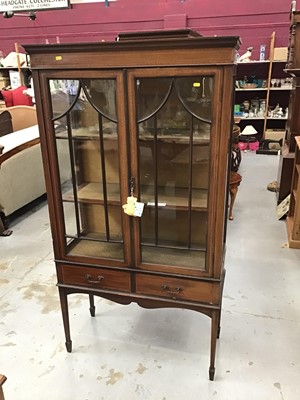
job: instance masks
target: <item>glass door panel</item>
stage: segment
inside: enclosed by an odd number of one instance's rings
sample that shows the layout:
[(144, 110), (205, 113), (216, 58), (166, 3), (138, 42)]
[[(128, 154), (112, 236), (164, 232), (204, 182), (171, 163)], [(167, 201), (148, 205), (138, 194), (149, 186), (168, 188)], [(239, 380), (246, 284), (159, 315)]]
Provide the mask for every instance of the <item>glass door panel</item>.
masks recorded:
[(56, 80), (49, 80), (53, 115), (53, 122), (55, 135), (63, 205), (63, 211), (67, 254), (74, 256), (87, 256), (120, 260), (124, 260), (120, 190), (119, 142), (116, 100), (116, 79), (98, 79)]
[(214, 84), (213, 76), (198, 76), (151, 78), (140, 78), (136, 80), (136, 103), (138, 136), (140, 201), (146, 204), (140, 223), (141, 245), (141, 253), (142, 263), (151, 263), (205, 270), (208, 215), (207, 211), (208, 203), (208, 187), (210, 156), (210, 140), (212, 120), (212, 103)]

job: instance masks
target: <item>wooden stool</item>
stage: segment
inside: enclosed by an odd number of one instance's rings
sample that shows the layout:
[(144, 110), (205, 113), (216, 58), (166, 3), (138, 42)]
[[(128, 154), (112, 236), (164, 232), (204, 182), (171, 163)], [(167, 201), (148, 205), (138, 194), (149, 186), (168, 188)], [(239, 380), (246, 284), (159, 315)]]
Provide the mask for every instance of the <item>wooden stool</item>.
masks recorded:
[(233, 171), (230, 172), (229, 185), (230, 200), (229, 213), (229, 220), (233, 220), (233, 216), (232, 212), (234, 203), (238, 189), (238, 187), (240, 184), (242, 180), (242, 178), (240, 174), (236, 172), (231, 172)]

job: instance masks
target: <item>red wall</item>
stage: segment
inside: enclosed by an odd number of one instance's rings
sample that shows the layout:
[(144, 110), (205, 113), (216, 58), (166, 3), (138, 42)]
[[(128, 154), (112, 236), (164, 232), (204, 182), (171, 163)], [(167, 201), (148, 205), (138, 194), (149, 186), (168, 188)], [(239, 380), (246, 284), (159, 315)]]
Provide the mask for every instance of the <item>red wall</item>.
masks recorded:
[(14, 43), (24, 44), (35, 43), (55, 43), (58, 35), (60, 42), (79, 42), (109, 40), (114, 40), (119, 32), (179, 28), (191, 28), (207, 36), (220, 35), (239, 35), (242, 39), (241, 53), (250, 45), (254, 45), (254, 58), (258, 58), (260, 43), (269, 45), (271, 33), (276, 31), (276, 47), (287, 46), (288, 38), (290, 0), (272, 0), (250, 1), (223, 0), (118, 0), (109, 3), (109, 7), (105, 7), (105, 3), (89, 3), (72, 5), (72, 9), (38, 12), (35, 22), (23, 17), (14, 17), (10, 19), (5, 19), (0, 16), (0, 49), (6, 53), (14, 50)]

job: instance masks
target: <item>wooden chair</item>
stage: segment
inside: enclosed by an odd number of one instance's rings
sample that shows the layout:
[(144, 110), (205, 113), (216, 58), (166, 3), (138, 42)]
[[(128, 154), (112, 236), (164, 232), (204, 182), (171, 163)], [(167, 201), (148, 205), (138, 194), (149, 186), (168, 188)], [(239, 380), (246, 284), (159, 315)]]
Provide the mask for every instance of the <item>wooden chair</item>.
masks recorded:
[(229, 179), (229, 192), (230, 196), (229, 213), (229, 220), (233, 220), (233, 207), (239, 186), (242, 180), (241, 175), (237, 172), (239, 168), (241, 161), (241, 152), (238, 146), (240, 132), (240, 128), (236, 125), (234, 125), (232, 135), (232, 144), (231, 165), (231, 169)]
[(7, 378), (3, 375), (0, 374), (0, 400), (5, 400), (2, 386), (6, 380)]
[(230, 206), (229, 204), (229, 220), (233, 220), (233, 207), (236, 196), (238, 190), (238, 186), (239, 186), (242, 180), (242, 178), (240, 174), (236, 172), (231, 171), (230, 173), (229, 182)]

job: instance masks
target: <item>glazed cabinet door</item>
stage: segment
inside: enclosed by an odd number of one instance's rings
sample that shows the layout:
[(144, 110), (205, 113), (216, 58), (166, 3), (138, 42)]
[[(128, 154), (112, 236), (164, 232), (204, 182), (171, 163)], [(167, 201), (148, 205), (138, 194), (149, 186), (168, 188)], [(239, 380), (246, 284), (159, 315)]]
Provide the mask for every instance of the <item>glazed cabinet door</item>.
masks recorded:
[[(134, 218), (135, 232), (135, 264), (140, 269), (200, 276), (212, 274), (214, 258), (222, 256), (215, 253), (214, 240), (222, 241), (222, 237), (217, 238), (218, 232), (217, 226), (224, 223), (224, 205), (225, 201), (229, 126), (222, 131), (220, 119), (222, 98), (222, 71), (217, 69), (189, 68), (161, 68), (153, 69), (134, 70), (129, 73), (130, 122), (132, 159), (131, 168), (137, 183), (136, 194), (140, 201), (145, 204), (142, 218)], [(220, 152), (222, 152), (223, 166), (220, 161)]]
[[(51, 100), (42, 105), (45, 114), (49, 114), (42, 139), (46, 141), (44, 148), (48, 160), (52, 160), (46, 168), (51, 177), (47, 185), (51, 185), (50, 214), (54, 228), (53, 234), (57, 258), (81, 262), (94, 262), (98, 264), (123, 266), (130, 265), (130, 241), (128, 222), (122, 212), (121, 204), (125, 201), (128, 191), (128, 177), (125, 123), (123, 74), (119, 72), (92, 72), (60, 71), (62, 72), (41, 73), (42, 98)], [(59, 179), (53, 179), (54, 175)]]

